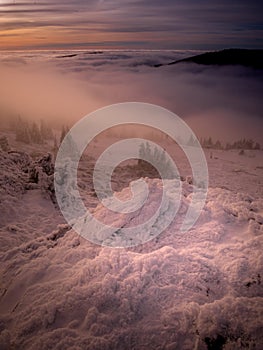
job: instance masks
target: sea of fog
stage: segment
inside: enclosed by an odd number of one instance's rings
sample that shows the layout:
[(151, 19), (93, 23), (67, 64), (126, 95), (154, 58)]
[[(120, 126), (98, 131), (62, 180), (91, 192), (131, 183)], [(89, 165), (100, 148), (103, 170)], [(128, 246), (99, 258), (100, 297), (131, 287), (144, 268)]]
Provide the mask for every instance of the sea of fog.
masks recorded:
[[(220, 67), (216, 66), (203, 66), (192, 63), (183, 63), (172, 65), (165, 65), (171, 62), (198, 54), (198, 51), (154, 51), (86, 50), (68, 51), (31, 51), (1, 52), (0, 57), (0, 72), (1, 76), (0, 97), (1, 110), (10, 111), (28, 118), (43, 119), (71, 124), (94, 110), (111, 104), (130, 101), (145, 102), (162, 106), (177, 114), (188, 123), (199, 136), (211, 136), (225, 142), (244, 137), (251, 138), (258, 142), (262, 143), (262, 104), (261, 93), (263, 86), (262, 72), (248, 68), (237, 66)], [(155, 67), (161, 63), (165, 66)]]

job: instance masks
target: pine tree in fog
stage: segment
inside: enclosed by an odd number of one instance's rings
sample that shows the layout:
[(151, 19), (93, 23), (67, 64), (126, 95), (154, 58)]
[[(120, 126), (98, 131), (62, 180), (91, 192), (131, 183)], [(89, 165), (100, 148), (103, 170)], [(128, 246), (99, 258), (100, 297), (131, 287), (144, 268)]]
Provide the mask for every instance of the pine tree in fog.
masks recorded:
[(139, 165), (145, 168), (149, 168), (149, 164), (162, 171), (162, 177), (166, 179), (170, 179), (177, 178), (177, 174), (175, 174), (175, 173), (170, 160), (167, 156), (164, 148), (162, 150), (157, 147), (156, 146), (153, 150), (150, 145), (147, 141), (145, 145), (143, 142), (140, 146), (139, 151)]
[(53, 149), (54, 158), (55, 160), (58, 151), (58, 147), (59, 148), (56, 136), (54, 136), (53, 141), (53, 147), (52, 151)]
[(17, 119), (16, 123), (14, 124), (16, 137), (16, 140), (24, 143), (29, 144), (31, 140), (30, 135), (30, 131), (28, 122), (24, 121), (20, 115)]
[(60, 145), (64, 139), (66, 135), (69, 131), (69, 127), (67, 125), (65, 128), (64, 124), (61, 131), (60, 141)]
[(43, 143), (43, 139), (41, 134), (40, 129), (36, 123), (34, 122), (33, 122), (30, 128), (30, 134), (31, 142), (39, 144)]
[(239, 140), (238, 140), (232, 143), (227, 143), (226, 148), (226, 150), (233, 149), (254, 150), (258, 150), (261, 148), (259, 143), (258, 142), (254, 142), (252, 139), (248, 139), (244, 138)]
[(40, 130), (41, 136), (43, 140), (52, 140), (53, 136), (53, 132), (50, 126), (43, 120), (41, 120), (40, 125)]
[(47, 123), (42, 120), (40, 123), (40, 125), (36, 122), (29, 122), (21, 118), (21, 116), (19, 116), (11, 123), (11, 127), (15, 132), (17, 141), (22, 142), (27, 144), (31, 143), (42, 144), (45, 140), (49, 140), (53, 138), (53, 132), (51, 128)]

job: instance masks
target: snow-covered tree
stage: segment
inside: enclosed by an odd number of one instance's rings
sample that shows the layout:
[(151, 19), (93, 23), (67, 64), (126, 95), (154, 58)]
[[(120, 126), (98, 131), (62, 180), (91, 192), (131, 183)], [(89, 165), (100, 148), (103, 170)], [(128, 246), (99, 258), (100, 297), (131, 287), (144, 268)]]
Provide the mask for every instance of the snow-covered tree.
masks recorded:
[(60, 140), (60, 142), (61, 144), (66, 135), (69, 131), (69, 127), (68, 126), (64, 126), (64, 124), (61, 131)]
[(51, 127), (43, 120), (41, 120), (40, 125), (40, 130), (41, 136), (43, 140), (51, 140), (53, 137), (53, 132)]
[(10, 149), (9, 143), (7, 138), (6, 136), (2, 136), (1, 138), (0, 136), (0, 150), (7, 151), (11, 150)]
[(25, 121), (20, 117), (22, 116), (18, 116), (17, 120), (15, 124), (15, 128), (16, 140), (28, 144), (31, 142), (29, 125), (27, 121)]
[(43, 143), (43, 139), (41, 134), (40, 129), (36, 122), (34, 122), (31, 124), (30, 131), (30, 136), (31, 142), (39, 144)]
[(162, 150), (157, 147), (151, 148), (149, 142), (148, 142), (140, 144), (139, 155), (140, 157), (139, 164), (147, 169), (149, 167), (148, 163), (150, 164), (157, 169), (159, 169), (162, 173), (162, 177), (166, 179), (171, 179), (177, 177), (172, 166), (172, 164), (170, 160), (167, 156), (165, 151), (163, 148)]

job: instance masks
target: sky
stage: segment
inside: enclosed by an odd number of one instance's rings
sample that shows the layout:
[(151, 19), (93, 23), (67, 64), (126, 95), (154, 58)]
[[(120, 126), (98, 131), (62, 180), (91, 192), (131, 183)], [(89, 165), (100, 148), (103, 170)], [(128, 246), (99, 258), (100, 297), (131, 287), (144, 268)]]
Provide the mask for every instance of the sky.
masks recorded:
[(250, 48), (263, 48), (263, 24), (262, 17), (263, 5), (262, 0), (253, 0), (249, 1), (239, 0), (224, 0), (220, 1), (208, 0), (103, 0), (0, 0), (0, 50), (27, 49), (91, 49), (95, 48), (126, 49), (196, 49), (205, 50), (231, 47)]

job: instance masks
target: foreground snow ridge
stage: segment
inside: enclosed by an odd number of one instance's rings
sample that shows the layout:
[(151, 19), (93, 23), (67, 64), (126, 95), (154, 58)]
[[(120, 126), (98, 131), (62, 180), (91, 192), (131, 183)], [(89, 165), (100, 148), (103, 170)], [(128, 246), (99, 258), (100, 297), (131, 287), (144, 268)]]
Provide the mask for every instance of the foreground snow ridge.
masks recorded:
[[(197, 223), (189, 232), (183, 234), (177, 229), (191, 199), (191, 186), (184, 181), (182, 202), (178, 212), (178, 218), (160, 235), (143, 245), (127, 249), (113, 249), (92, 244), (78, 235), (67, 225), (60, 225), (53, 233), (33, 239), (29, 231), (22, 244), (3, 251), (0, 256), (1, 265), (0, 340), (0, 349), (58, 350), (67, 349), (82, 350), (165, 349), (169, 350), (178, 349), (263, 349), (262, 328), (263, 297), (262, 278), (263, 201), (223, 189), (215, 188), (209, 190), (206, 204)], [(147, 179), (148, 184), (158, 192), (161, 180)], [(94, 213), (99, 216), (105, 215), (105, 208), (99, 204)], [(10, 236), (16, 234), (2, 228), (1, 235)], [(130, 190), (124, 189), (119, 198), (125, 198)], [(123, 216), (119, 220), (128, 225), (128, 218)], [(140, 220), (140, 212), (133, 219)], [(152, 227), (147, 227), (152, 233), (155, 222)], [(111, 222), (117, 218), (107, 217)]]
[[(85, 215), (77, 220), (73, 227), (85, 238), (96, 244), (112, 247), (133, 247), (151, 240), (156, 237), (168, 227), (175, 217), (178, 210), (181, 198), (181, 184), (179, 180), (166, 180), (162, 181), (158, 179), (140, 179), (131, 183), (129, 188), (123, 189), (118, 195), (104, 199), (101, 204), (97, 207), (92, 216)], [(147, 193), (145, 193), (145, 185), (147, 189)]]

